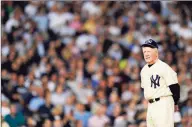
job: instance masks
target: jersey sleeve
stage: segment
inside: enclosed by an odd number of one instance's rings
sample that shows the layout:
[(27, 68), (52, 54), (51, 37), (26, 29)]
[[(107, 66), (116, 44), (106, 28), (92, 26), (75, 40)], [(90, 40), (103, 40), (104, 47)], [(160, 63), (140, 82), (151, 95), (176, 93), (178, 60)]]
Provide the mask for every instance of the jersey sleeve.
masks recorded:
[(141, 88), (144, 88), (143, 82), (143, 78), (142, 73), (140, 73), (141, 83)]
[(178, 83), (177, 74), (172, 68), (167, 65), (165, 70), (164, 73), (164, 78), (167, 86), (171, 86), (170, 85)]

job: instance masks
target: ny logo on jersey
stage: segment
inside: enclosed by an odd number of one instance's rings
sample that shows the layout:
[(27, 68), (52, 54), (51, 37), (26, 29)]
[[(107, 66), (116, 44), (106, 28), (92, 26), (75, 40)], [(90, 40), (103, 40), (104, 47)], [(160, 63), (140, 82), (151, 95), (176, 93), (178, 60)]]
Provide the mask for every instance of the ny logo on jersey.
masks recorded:
[(153, 87), (156, 88), (157, 88), (157, 85), (159, 88), (160, 84), (159, 85), (160, 76), (158, 75), (157, 74), (154, 80), (153, 74), (150, 79), (151, 81), (151, 87), (155, 86)]

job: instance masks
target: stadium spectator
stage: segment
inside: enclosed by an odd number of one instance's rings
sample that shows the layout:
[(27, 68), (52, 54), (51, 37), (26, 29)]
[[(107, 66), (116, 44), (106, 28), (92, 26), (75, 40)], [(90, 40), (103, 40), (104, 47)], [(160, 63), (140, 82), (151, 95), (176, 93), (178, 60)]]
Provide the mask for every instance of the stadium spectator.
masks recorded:
[(9, 125), (11, 127), (24, 126), (25, 124), (25, 119), (24, 115), (20, 112), (17, 111), (17, 109), (16, 105), (12, 104), (11, 106), (10, 104), (10, 114), (9, 114), (5, 116), (5, 120)]

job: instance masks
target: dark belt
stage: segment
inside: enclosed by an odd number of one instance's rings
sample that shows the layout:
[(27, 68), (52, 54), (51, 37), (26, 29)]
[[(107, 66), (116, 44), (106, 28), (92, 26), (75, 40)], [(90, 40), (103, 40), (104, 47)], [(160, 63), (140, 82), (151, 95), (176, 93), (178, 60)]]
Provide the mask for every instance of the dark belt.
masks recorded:
[(156, 99), (151, 99), (150, 98), (149, 103), (153, 103), (160, 100), (160, 98), (154, 98)]

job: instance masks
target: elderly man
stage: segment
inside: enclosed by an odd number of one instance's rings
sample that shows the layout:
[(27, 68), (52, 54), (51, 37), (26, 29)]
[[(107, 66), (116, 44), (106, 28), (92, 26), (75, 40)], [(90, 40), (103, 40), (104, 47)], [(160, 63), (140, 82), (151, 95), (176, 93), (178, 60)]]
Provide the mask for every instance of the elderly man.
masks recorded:
[(144, 56), (144, 58), (147, 64), (142, 68), (141, 73), (141, 86), (144, 90), (144, 95), (147, 100), (148, 100), (149, 104), (148, 103), (147, 120), (147, 127), (174, 127), (174, 104), (175, 106), (175, 110), (179, 110), (177, 104), (179, 100), (180, 96), (180, 89), (177, 78), (177, 73), (168, 65), (162, 61), (158, 59), (158, 47), (157, 43), (153, 40), (149, 39), (142, 45), (142, 49)]

